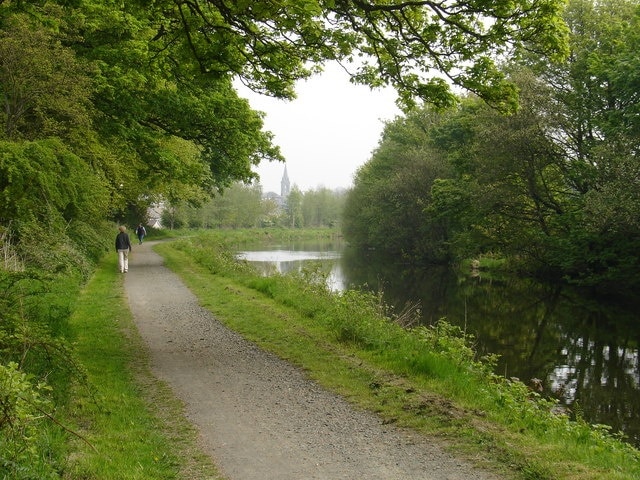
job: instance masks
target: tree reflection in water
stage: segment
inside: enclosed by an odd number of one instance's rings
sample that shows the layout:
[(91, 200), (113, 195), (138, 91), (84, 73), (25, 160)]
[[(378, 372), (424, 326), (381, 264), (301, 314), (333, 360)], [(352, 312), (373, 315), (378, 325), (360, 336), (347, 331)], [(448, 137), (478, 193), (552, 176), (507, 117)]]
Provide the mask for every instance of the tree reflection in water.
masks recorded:
[(405, 265), (401, 268), (368, 257), (363, 259), (346, 252), (343, 261), (344, 274), (352, 285), (368, 285), (376, 289), (382, 288), (386, 302), (400, 308), (410, 302), (421, 302), (422, 322), (428, 324), (444, 318), (476, 337), (478, 354), (494, 353), (500, 356), (496, 373), (518, 378), (529, 384), (533, 381), (542, 388), (543, 393), (557, 398), (574, 417), (579, 416), (589, 423), (608, 425), (616, 432), (622, 432), (635, 446), (640, 446), (640, 368), (638, 356), (640, 333), (640, 320), (637, 307), (627, 301), (602, 301), (587, 292), (515, 278), (489, 278), (443, 268), (416, 269)]

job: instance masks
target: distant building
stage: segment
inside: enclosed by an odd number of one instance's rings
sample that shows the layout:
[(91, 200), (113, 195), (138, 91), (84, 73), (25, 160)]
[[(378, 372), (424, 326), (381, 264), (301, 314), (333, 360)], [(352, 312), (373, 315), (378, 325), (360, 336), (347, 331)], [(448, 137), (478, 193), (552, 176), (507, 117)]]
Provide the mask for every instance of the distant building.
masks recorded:
[(287, 171), (286, 164), (285, 166), (283, 176), (281, 180), (281, 197), (285, 199), (289, 197), (290, 191), (290, 183)]
[(159, 229), (163, 228), (161, 222), (161, 218), (163, 213), (165, 209), (165, 203), (163, 202), (153, 203), (148, 209), (147, 212), (147, 225), (153, 228)]
[(275, 192), (269, 192), (263, 193), (263, 199), (273, 201), (277, 204), (279, 208), (285, 208), (291, 189), (290, 181), (288, 175), (287, 169), (285, 164), (283, 175), (281, 181), (281, 191), (279, 195)]

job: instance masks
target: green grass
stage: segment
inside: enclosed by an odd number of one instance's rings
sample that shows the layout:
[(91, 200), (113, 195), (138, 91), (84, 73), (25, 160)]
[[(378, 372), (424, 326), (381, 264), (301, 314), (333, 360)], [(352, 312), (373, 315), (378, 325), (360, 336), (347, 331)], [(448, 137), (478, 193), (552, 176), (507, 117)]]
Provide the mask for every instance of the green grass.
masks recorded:
[(204, 306), (230, 327), (269, 350), (303, 368), (309, 376), (358, 405), (376, 412), (387, 421), (415, 429), (447, 441), (451, 448), (512, 478), (544, 480), (635, 479), (640, 477), (640, 457), (639, 452), (600, 429), (550, 413), (552, 405), (537, 397), (522, 384), (505, 380), (490, 373), (489, 366), (476, 361), (463, 336), (446, 322), (436, 329), (403, 329), (385, 317), (385, 309), (373, 299), (351, 293), (331, 295), (313, 279), (313, 271), (294, 278), (284, 276), (262, 277), (243, 264), (235, 261), (228, 250), (211, 246), (223, 244), (223, 236), (207, 235), (158, 246), (169, 267), (179, 273)]
[(87, 383), (78, 383), (65, 413), (65, 422), (73, 426), (70, 457), (64, 479), (135, 480), (188, 478), (193, 479), (220, 479), (211, 463), (195, 446), (195, 433), (184, 417), (182, 406), (171, 394), (166, 386), (153, 378), (149, 372), (145, 348), (135, 329), (123, 292), (122, 279), (117, 273), (115, 256), (109, 255), (103, 260), (95, 274), (78, 299), (76, 309), (70, 321), (70, 327), (79, 360), (86, 370)]

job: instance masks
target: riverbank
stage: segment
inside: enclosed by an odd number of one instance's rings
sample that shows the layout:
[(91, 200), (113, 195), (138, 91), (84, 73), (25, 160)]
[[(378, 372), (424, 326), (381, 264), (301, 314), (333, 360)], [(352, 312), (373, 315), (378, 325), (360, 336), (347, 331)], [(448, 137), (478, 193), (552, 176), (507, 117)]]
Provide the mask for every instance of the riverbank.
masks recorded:
[[(228, 325), (267, 349), (303, 367), (316, 380), (361, 406), (376, 412), (388, 421), (450, 439), (457, 450), (479, 458), (486, 457), (498, 468), (515, 471), (518, 478), (553, 479), (638, 478), (638, 451), (606, 433), (606, 429), (571, 421), (553, 412), (554, 405), (541, 399), (522, 384), (501, 379), (489, 373), (489, 368), (477, 362), (459, 332), (443, 323), (437, 331), (420, 330), (409, 332), (380, 317), (380, 307), (353, 293), (331, 297), (313, 278), (314, 272), (306, 272), (306, 278), (258, 277), (233, 258), (231, 251), (212, 247), (225, 242), (224, 234), (194, 238), (162, 246), (160, 251), (200, 298)], [(265, 316), (259, 297), (265, 296), (287, 311), (285, 321), (282, 313)], [(225, 288), (211, 288), (211, 282), (224, 279)], [(300, 349), (294, 339), (306, 339)]]

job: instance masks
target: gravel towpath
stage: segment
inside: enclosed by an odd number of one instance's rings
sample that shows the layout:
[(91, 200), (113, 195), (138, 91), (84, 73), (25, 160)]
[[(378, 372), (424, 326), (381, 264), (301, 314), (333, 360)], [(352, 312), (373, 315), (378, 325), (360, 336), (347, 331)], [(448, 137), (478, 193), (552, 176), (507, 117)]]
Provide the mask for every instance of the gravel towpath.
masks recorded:
[(163, 265), (161, 257), (152, 251), (153, 241), (134, 246), (129, 270), (124, 279), (125, 289), (135, 323), (150, 352), (152, 374), (170, 386), (175, 395), (185, 404), (187, 417), (196, 427), (202, 447), (229, 480), (482, 480), (499, 480), (497, 476), (477, 469), (445, 452), (436, 442), (383, 423), (375, 415), (355, 409), (343, 399), (325, 390), (304, 376), (300, 370), (259, 348), (224, 326), (208, 311), (200, 307), (197, 300), (176, 275)]

